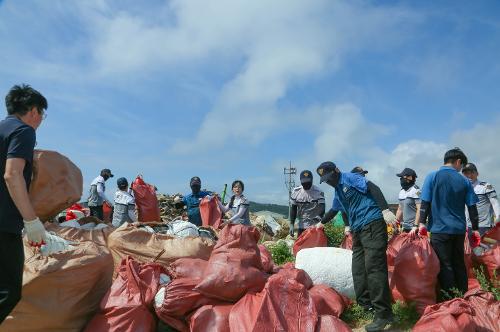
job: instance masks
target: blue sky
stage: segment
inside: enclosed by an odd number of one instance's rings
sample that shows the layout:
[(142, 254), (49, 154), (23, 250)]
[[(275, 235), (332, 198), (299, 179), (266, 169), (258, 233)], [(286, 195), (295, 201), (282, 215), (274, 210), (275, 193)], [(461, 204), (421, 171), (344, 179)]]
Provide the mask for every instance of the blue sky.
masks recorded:
[[(190, 176), (199, 175), (205, 188), (218, 191), (237, 178), (245, 181), (247, 197), (258, 202), (287, 203), (283, 169), (291, 159), (298, 169), (314, 169), (324, 160), (334, 160), (343, 171), (360, 164), (369, 170), (368, 177), (380, 185), (389, 201), (395, 201), (400, 184), (395, 174), (405, 167), (415, 168), (421, 184), (426, 174), (440, 166), (444, 151), (459, 145), (478, 166), (481, 178), (500, 186), (499, 164), (500, 118), (500, 3), (496, 1), (303, 1), (136, 1), (0, 1), (0, 90), (6, 94), (13, 84), (25, 82), (42, 92), (49, 101), (48, 117), (37, 133), (38, 147), (59, 151), (74, 161), (82, 170), (85, 180), (84, 199), (89, 184), (102, 168), (111, 168), (114, 174), (132, 179), (139, 173), (165, 193), (187, 192)], [(116, 187), (114, 181), (108, 185), (109, 196)], [(322, 185), (329, 198), (332, 190)]]

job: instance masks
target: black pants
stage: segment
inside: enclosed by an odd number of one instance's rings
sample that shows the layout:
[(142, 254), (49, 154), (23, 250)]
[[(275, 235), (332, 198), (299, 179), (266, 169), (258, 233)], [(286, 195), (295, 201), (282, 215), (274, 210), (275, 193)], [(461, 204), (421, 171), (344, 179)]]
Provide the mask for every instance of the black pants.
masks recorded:
[(388, 240), (387, 227), (383, 219), (372, 222), (364, 227), (361, 231), (353, 233), (353, 243), (352, 272), (357, 303), (364, 307), (373, 307), (374, 309), (376, 318), (388, 318), (392, 317), (391, 302), (391, 295), (388, 280), (387, 258), (386, 253)]
[(438, 275), (438, 279), (442, 290), (452, 295), (453, 295), (450, 291), (455, 288), (464, 293), (468, 291), (468, 283), (467, 272), (464, 259), (464, 242), (465, 234), (458, 235), (454, 234), (441, 234), (431, 233), (431, 244), (440, 262), (440, 271)]
[(22, 283), (24, 262), (24, 250), (22, 240), (22, 236), (19, 234), (15, 234), (0, 232), (0, 308), (0, 325), (14, 308), (21, 298)]
[(103, 207), (102, 205), (100, 206), (89, 206), (90, 212), (90, 216), (93, 216), (101, 220), (105, 219), (104, 218), (103, 211)]

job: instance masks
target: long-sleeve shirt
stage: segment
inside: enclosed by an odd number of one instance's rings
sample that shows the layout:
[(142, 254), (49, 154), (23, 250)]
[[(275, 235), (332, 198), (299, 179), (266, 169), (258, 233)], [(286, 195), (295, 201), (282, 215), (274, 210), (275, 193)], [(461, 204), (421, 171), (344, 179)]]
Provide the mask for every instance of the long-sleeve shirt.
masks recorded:
[(231, 210), (233, 213), (232, 217), (229, 220), (229, 222), (234, 223), (239, 223), (247, 225), (250, 225), (249, 210), (249, 202), (243, 194), (239, 196), (233, 196), (228, 204), (224, 206), (219, 200), (218, 202), (219, 206), (224, 213)]
[(109, 202), (107, 203), (111, 204), (111, 201), (106, 197), (105, 192), (105, 181), (103, 177), (101, 176), (97, 176), (92, 182), (90, 186), (88, 202), (89, 207), (90, 206), (102, 206), (104, 202)]

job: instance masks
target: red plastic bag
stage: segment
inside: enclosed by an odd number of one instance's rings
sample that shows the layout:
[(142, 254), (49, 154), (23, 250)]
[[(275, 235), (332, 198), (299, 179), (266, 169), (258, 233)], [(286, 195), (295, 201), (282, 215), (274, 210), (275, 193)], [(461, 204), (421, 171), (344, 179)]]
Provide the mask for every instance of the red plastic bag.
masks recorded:
[(170, 277), (174, 279), (177, 278), (187, 278), (202, 279), (204, 276), (204, 272), (207, 265), (208, 261), (202, 259), (196, 258), (179, 258), (169, 266), (167, 270)]
[(464, 299), (468, 301), (474, 310), (475, 312), (473, 319), (477, 326), (477, 332), (488, 332), (500, 330), (500, 302), (495, 300), (494, 294), (481, 290), (476, 289), (474, 290), (470, 290), (464, 295)]
[(109, 223), (112, 221), (113, 208), (109, 203), (105, 202), (104, 201), (103, 208), (103, 221)]
[(163, 322), (180, 331), (188, 331), (188, 325), (184, 320), (187, 315), (193, 311), (207, 304), (218, 304), (222, 302), (207, 297), (193, 289), (200, 280), (201, 279), (187, 278), (178, 278), (170, 282), (166, 287), (164, 300), (161, 306), (155, 308), (158, 316)]
[(343, 312), (351, 303), (349, 299), (335, 290), (326, 285), (320, 284), (321, 285), (316, 285), (309, 289), (309, 293), (312, 298), (315, 305), (317, 311), (319, 315), (329, 315), (339, 317)]
[(166, 272), (164, 268), (157, 264), (141, 264), (129, 257), (122, 261), (119, 269), (118, 276), (112, 284), (111, 288), (102, 300), (100, 306), (100, 310), (88, 324), (85, 331), (90, 332), (114, 332), (145, 332), (149, 331), (154, 332), (156, 329), (156, 320), (152, 312), (152, 302), (159, 288), (160, 274)]
[(298, 237), (293, 246), (293, 253), (295, 257), (298, 252), (302, 249), (317, 247), (326, 247), (328, 241), (324, 231), (324, 227), (314, 227), (314, 226), (307, 229)]
[(334, 316), (328, 315), (321, 315), (319, 318), (318, 323), (316, 327), (316, 332), (352, 332), (352, 329), (344, 322), (338, 318)]
[(478, 265), (482, 265), (486, 268), (484, 273), (489, 280), (493, 280), (493, 276), (496, 275), (497, 277), (495, 287), (500, 287), (500, 281), (499, 283), (500, 273), (500, 244), (495, 244), (491, 249), (487, 250), (480, 256), (473, 255), (473, 261)]
[(388, 266), (394, 266), (394, 262), (395, 258), (399, 252), (403, 245), (411, 241), (411, 236), (407, 233), (402, 233), (394, 236), (389, 240), (388, 245), (386, 252), (387, 258), (387, 262)]
[(488, 231), (483, 235), (483, 238), (488, 238), (493, 239), (500, 242), (500, 223), (496, 223), (494, 227)]
[(267, 273), (272, 273), (274, 268), (274, 265), (271, 254), (265, 246), (259, 243), (258, 247), (260, 251), (261, 261), (262, 261), (263, 271)]
[(388, 277), (389, 285), (391, 292), (393, 302), (399, 301), (401, 302), (405, 302), (405, 299), (397, 289), (395, 281), (394, 277), (393, 279), (394, 266), (388, 266)]
[(197, 310), (190, 316), (189, 321), (190, 332), (229, 332), (229, 318), (230, 312), (233, 306), (231, 303), (226, 305), (206, 305), (202, 307)]
[(209, 226), (218, 229), (221, 225), (221, 220), (223, 215), (221, 210), (217, 202), (218, 198), (209, 199), (206, 197), (201, 200), (199, 207), (201, 217), (202, 221), (202, 226), (207, 227)]
[(344, 239), (339, 247), (345, 249), (352, 250), (353, 241), (351, 232), (347, 235), (345, 235)]
[(422, 314), (426, 306), (431, 305), (436, 303), (436, 292), (437, 276), (440, 270), (440, 264), (437, 256), (431, 246), (427, 237), (418, 237), (410, 242), (406, 243), (401, 249), (395, 259), (394, 271), (392, 277), (398, 290), (404, 298), (406, 302), (415, 302), (417, 311)]
[(247, 332), (280, 331), (299, 332), (314, 332), (318, 319), (318, 315), (312, 299), (305, 286), (280, 274), (271, 276), (262, 292), (255, 294), (249, 293), (234, 305), (231, 311), (229, 319), (230, 327), (230, 331)]
[(260, 251), (257, 245), (260, 235), (259, 231), (254, 227), (237, 224), (233, 225), (230, 224), (223, 228), (219, 234), (219, 239), (213, 250), (205, 270), (205, 274), (203, 279), (195, 288), (206, 296), (230, 302), (234, 302), (238, 300), (249, 291), (259, 292), (265, 285), (267, 276), (264, 272), (260, 255)]
[(293, 263), (291, 262), (282, 266), (276, 273), (277, 274), (285, 277), (288, 279), (298, 282), (306, 287), (306, 289), (310, 289), (313, 285), (313, 283), (310, 277), (304, 270), (295, 268)]
[(412, 332), (464, 332), (472, 332), (476, 331), (476, 325), (473, 319), (474, 311), (469, 302), (461, 298), (457, 298), (452, 300), (427, 307), (423, 315), (413, 328)]
[(159, 206), (156, 194), (155, 187), (152, 185), (145, 183), (141, 175), (138, 175), (134, 181), (131, 186), (132, 191), (133, 191), (138, 212), (138, 220), (141, 222), (161, 222)]

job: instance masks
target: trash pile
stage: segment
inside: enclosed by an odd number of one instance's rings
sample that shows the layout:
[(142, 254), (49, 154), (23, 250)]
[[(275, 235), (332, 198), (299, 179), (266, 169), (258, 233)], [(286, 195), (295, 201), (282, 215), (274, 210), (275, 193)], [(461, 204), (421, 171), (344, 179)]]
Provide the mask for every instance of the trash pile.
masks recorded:
[(281, 215), (274, 213), (265, 211), (261, 211), (256, 213), (250, 213), (250, 218), (252, 225), (256, 227), (260, 231), (261, 235), (261, 242), (275, 240), (284, 239), (288, 236), (289, 232), (289, 224), (288, 220)]
[(181, 208), (179, 209), (175, 207), (174, 198), (177, 196), (182, 196), (181, 194), (171, 195), (162, 194), (158, 194), (157, 197), (160, 210), (160, 216), (162, 221), (167, 222), (175, 219), (179, 217), (187, 217), (185, 209)]

